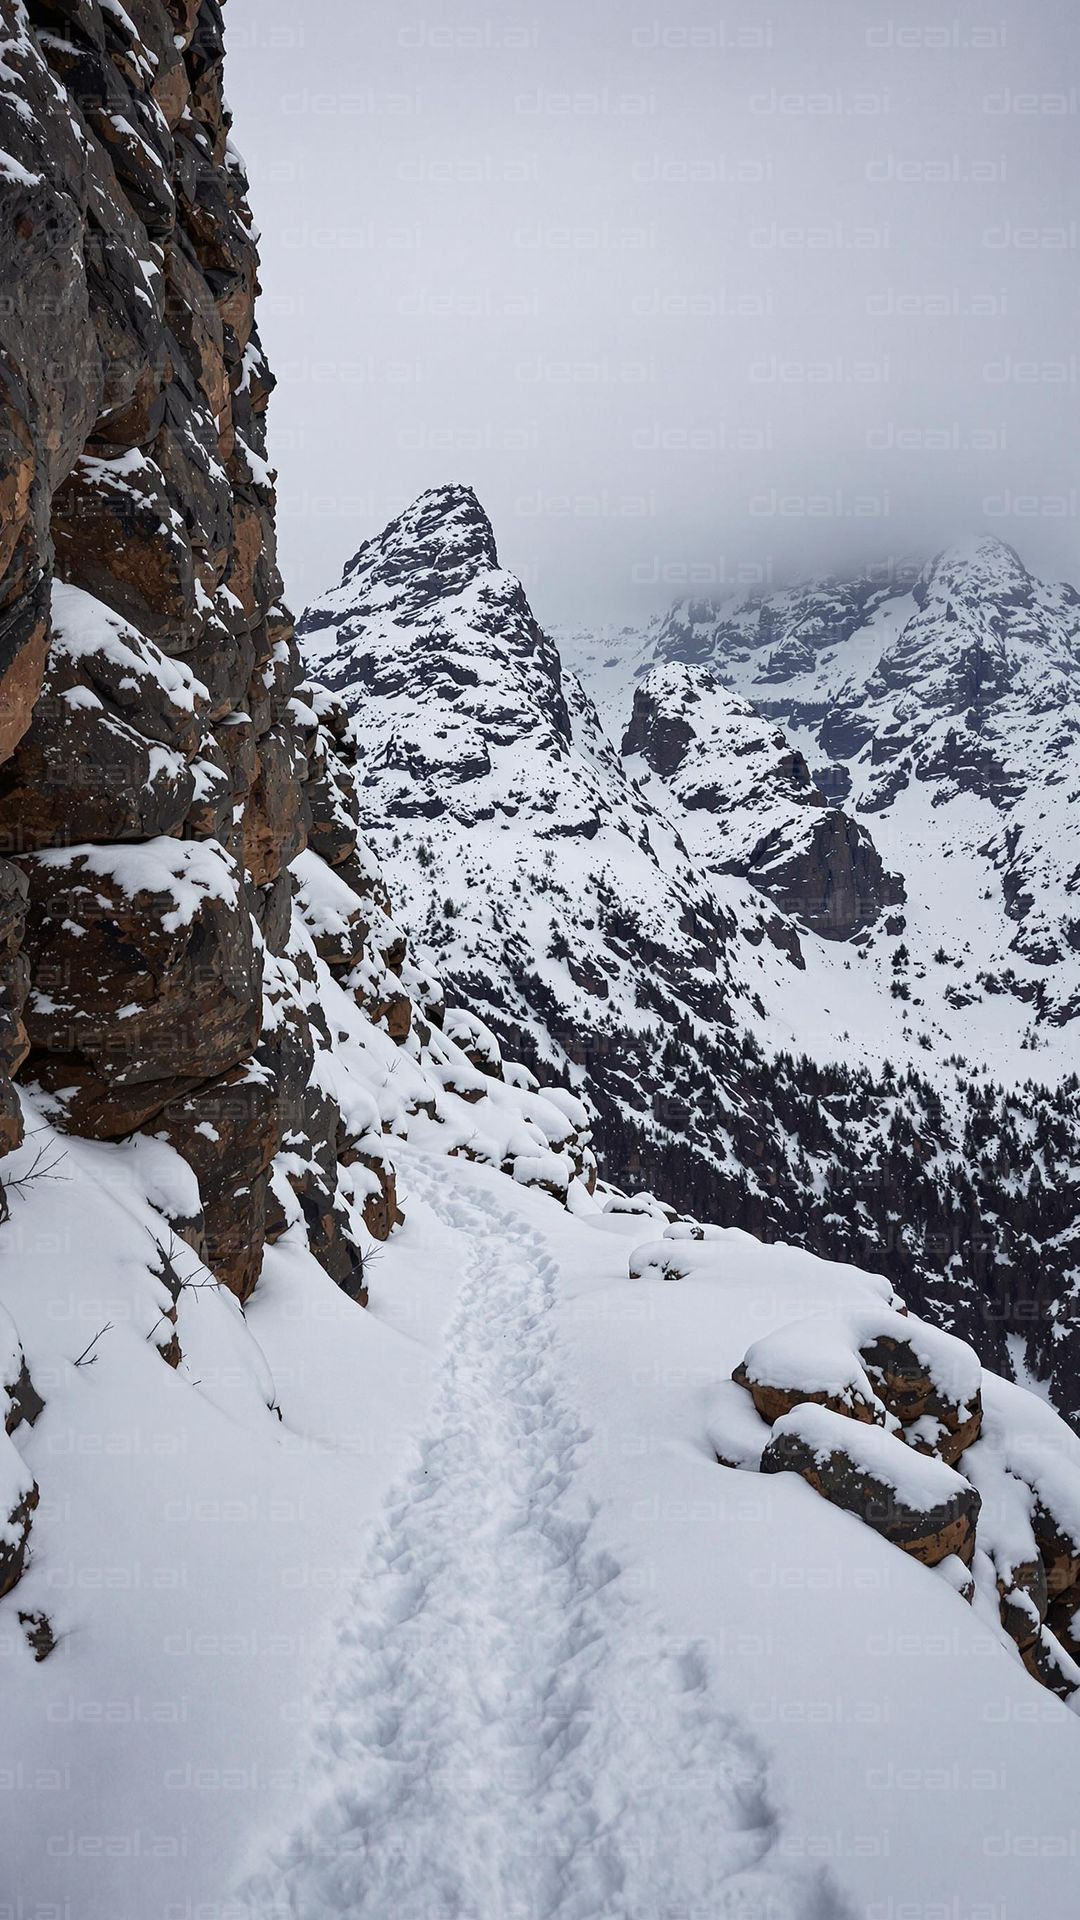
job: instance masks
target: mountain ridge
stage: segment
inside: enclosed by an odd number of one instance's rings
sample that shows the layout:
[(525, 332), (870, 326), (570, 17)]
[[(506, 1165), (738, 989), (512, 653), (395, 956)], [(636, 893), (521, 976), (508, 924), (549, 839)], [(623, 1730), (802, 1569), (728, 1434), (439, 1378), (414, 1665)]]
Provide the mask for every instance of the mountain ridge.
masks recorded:
[[(866, 639), (865, 614), (883, 642), (920, 611), (915, 595), (864, 582), (835, 593), (807, 587), (787, 630), (755, 600), (752, 647), (738, 622), (659, 622), (617, 686), (579, 645), (571, 671), (536, 620), (516, 580), (490, 565), (495, 539), (477, 541), (467, 581), (453, 558), (451, 592), (440, 598), (423, 552), (424, 602), (418, 614), (402, 590), (394, 529), (387, 570), (377, 538), (300, 623), (312, 673), (332, 684), (350, 708), (349, 738), (365, 769), (359, 804), (430, 964), (535, 1071), (566, 1075), (597, 1104), (599, 1146), (612, 1178), (653, 1189), (692, 1211), (884, 1269), (916, 1301), (1007, 1370), (1021, 1350), (1070, 1413), (1080, 1411), (1080, 1373), (1062, 1329), (1080, 1276), (1080, 1195), (1066, 1144), (1073, 1081), (1041, 1083), (1034, 1067), (1057, 1058), (1048, 1042), (1001, 1063), (984, 1044), (995, 1002), (979, 959), (917, 937), (931, 910), (897, 852), (890, 814), (858, 807), (882, 761), (828, 761), (808, 726), (778, 724), (778, 705), (797, 713), (806, 688), (777, 699), (796, 647), (797, 683), (824, 661), (826, 693), (847, 683), (835, 620), (872, 676), (885, 649)], [(989, 546), (979, 564), (1007, 581), (1011, 618), (1027, 623), (1046, 597), (1020, 587), (1015, 555), (1001, 571)], [(434, 489), (412, 508), (429, 526), (443, 508), (482, 514), (472, 490)], [(1054, 1198), (1034, 1189), (1021, 1142), (1034, 1124)], [(958, 560), (923, 571), (954, 602)], [(759, 710), (743, 687), (761, 666), (768, 698)], [(1015, 1161), (1005, 1205), (998, 1173), (1005, 1140)], [(823, 790), (828, 770), (847, 775), (844, 797)]]

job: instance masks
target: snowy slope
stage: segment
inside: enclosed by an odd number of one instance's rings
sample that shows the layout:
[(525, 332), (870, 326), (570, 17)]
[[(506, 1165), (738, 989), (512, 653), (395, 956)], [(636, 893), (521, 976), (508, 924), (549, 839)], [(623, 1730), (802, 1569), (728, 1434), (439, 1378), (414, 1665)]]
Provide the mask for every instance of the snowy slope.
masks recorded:
[[(42, 1408), (25, 1399), (4, 1453), (8, 1500), (38, 1487), (26, 1572), (0, 1606), (9, 1673), (1, 1757), (4, 1856), (17, 1903), (79, 1920), (160, 1914), (477, 1916), (533, 1909), (549, 1920), (644, 1920), (681, 1912), (835, 1920), (889, 1901), (1005, 1902), (1037, 1920), (1067, 1911), (1078, 1730), (1072, 1701), (1036, 1684), (999, 1616), (1038, 1490), (1067, 1529), (1059, 1565), (1080, 1575), (1080, 1441), (1032, 1394), (983, 1379), (984, 1435), (968, 1452), (984, 1495), (974, 1603), (797, 1478), (725, 1468), (735, 1396), (741, 1433), (758, 1418), (730, 1375), (751, 1344), (803, 1318), (799, 1356), (821, 1349), (811, 1332), (892, 1300), (887, 1280), (736, 1232), (693, 1228), (657, 1203), (596, 1187), (588, 1111), (564, 1086), (540, 1086), (408, 944), (374, 858), (361, 843), (333, 868), (310, 848), (296, 858), (293, 932), (266, 968), (270, 1026), (304, 1005), (316, 1035), (311, 1093), (332, 1095), (345, 1139), (335, 1196), (365, 1257), (366, 1312), (307, 1250), (304, 1136), (286, 1144), (273, 1166), (274, 1241), (243, 1308), (192, 1251), (195, 1178), (163, 1139), (97, 1144), (54, 1132), (51, 1100), (27, 1094), (27, 1143), (9, 1158), (1, 1304), (20, 1332), (3, 1365), (12, 1417), (20, 1352)], [(737, 875), (741, 913), (685, 883), (686, 848), (633, 782), (476, 524), (445, 530), (439, 513), (366, 582), (380, 642), (350, 724), (361, 757), (340, 764), (331, 742), (347, 729), (328, 694), (310, 691), (334, 810), (368, 776), (364, 813), (415, 864), (413, 905), (438, 900), (455, 874), (463, 960), (508, 1034), (589, 1058), (570, 1021), (604, 996), (574, 977), (584, 955), (608, 980), (616, 1074), (608, 1101), (656, 1096), (657, 1041), (703, 1135), (719, 1109), (750, 1158), (756, 1127), (798, 1136), (795, 1093), (817, 1125), (815, 1101), (754, 1056), (729, 1020), (750, 1001), (731, 960), (748, 928), (797, 980), (777, 909)], [(523, 928), (517, 1003), (503, 1001), (499, 938)], [(833, 1094), (837, 1152), (880, 1124)], [(945, 1473), (888, 1430), (877, 1435), (908, 1478)], [(894, 1085), (889, 1110), (899, 1138), (919, 1102), (914, 1087)], [(369, 1205), (405, 1222), (374, 1242)], [(805, 1206), (816, 1179), (794, 1157), (795, 1191)], [(761, 1205), (778, 1163), (767, 1155), (754, 1198)], [(683, 1127), (661, 1091), (655, 1126)]]
[[(53, 1492), (47, 1532), (19, 1592), (0, 1604), (10, 1670), (3, 1732), (8, 1883), (80, 1920), (214, 1909), (244, 1918), (512, 1913), (525, 1903), (547, 1920), (689, 1911), (823, 1920), (917, 1902), (1051, 1920), (1070, 1910), (1075, 1864), (1071, 1846), (1080, 1737), (1076, 1714), (1032, 1681), (985, 1605), (970, 1608), (938, 1571), (918, 1565), (790, 1475), (766, 1480), (716, 1465), (712, 1437), (732, 1367), (750, 1342), (802, 1314), (808, 1331), (888, 1292), (881, 1281), (731, 1232), (697, 1246), (694, 1269), (676, 1283), (629, 1275), (636, 1249), (664, 1220), (561, 1205), (491, 1168), (431, 1151), (434, 1139), (395, 1147), (409, 1223), (382, 1250), (368, 1313), (355, 1308), (300, 1249), (279, 1243), (245, 1315), (215, 1286), (184, 1295), (181, 1325), (191, 1364), (172, 1372), (145, 1339), (161, 1306), (146, 1275), (145, 1245), (178, 1166), (167, 1150), (135, 1175), (129, 1150), (72, 1143), (61, 1188), (28, 1187), (19, 1208), (24, 1237), (54, 1225), (58, 1254), (18, 1296), (31, 1362), (51, 1396), (22, 1451)], [(1054, 1431), (1065, 1464), (1078, 1452), (1045, 1406), (1012, 1388), (1007, 1424), (1019, 1456)], [(60, 1643), (39, 1667), (14, 1616), (15, 1606), (47, 1609)], [(77, 1220), (111, 1255), (73, 1284), (64, 1252)], [(107, 1316), (94, 1365), (71, 1366)]]

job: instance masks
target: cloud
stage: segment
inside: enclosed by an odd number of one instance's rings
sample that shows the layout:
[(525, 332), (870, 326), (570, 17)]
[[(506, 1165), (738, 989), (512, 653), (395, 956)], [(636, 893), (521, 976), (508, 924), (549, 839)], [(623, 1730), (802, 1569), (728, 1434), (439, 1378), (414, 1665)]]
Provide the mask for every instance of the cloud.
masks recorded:
[(717, 587), (923, 553), (982, 527), (1004, 536), (1045, 573), (1079, 573), (1075, 313), (1080, 237), (1074, 194), (1076, 24), (1056, 0), (1021, 8), (964, 4), (894, 18), (856, 4), (656, 8), (636, 3), (424, 7), (411, 0), (324, 0), (301, 22), (289, 0), (230, 0), (228, 89), (243, 131), (264, 255), (261, 325), (280, 383), (271, 414), (286, 584), (298, 605), (334, 579), (357, 545), (424, 487), (452, 478), (473, 483), (494, 520), (504, 561), (521, 572), (544, 618), (634, 620), (688, 586)]

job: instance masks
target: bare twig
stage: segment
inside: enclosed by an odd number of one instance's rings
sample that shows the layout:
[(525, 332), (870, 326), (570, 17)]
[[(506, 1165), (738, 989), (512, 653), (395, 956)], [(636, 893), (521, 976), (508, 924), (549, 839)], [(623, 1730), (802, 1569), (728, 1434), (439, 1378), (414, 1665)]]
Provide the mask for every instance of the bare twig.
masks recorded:
[(96, 1363), (97, 1355), (90, 1357), (93, 1348), (97, 1343), (108, 1331), (112, 1330), (112, 1323), (107, 1323), (93, 1338), (73, 1364), (77, 1368), (83, 1365), (91, 1365)]
[(50, 1149), (46, 1144), (38, 1149), (30, 1166), (23, 1174), (11, 1177), (0, 1189), (0, 1224), (10, 1217), (9, 1195), (14, 1192), (21, 1192), (28, 1186), (42, 1180), (69, 1178), (54, 1172), (67, 1156), (67, 1149), (57, 1150), (52, 1159), (47, 1159)]

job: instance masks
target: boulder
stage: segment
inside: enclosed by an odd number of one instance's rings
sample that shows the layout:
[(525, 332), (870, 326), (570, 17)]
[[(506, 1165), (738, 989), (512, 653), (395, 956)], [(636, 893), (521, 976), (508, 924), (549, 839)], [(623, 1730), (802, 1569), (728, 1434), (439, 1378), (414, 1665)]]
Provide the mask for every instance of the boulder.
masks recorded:
[(843, 1322), (815, 1323), (798, 1322), (778, 1328), (753, 1344), (733, 1372), (732, 1379), (749, 1392), (760, 1416), (771, 1424), (802, 1403), (816, 1403), (861, 1422), (881, 1425), (885, 1414), (857, 1354), (851, 1332)]
[(875, 1427), (863, 1425), (820, 1405), (803, 1404), (777, 1421), (761, 1459), (762, 1473), (795, 1472), (828, 1501), (855, 1515), (890, 1542), (930, 1566), (954, 1554), (968, 1567), (974, 1555), (976, 1526), (981, 1502), (972, 1485), (941, 1461), (916, 1454), (895, 1437)]
[(362, 1210), (365, 1228), (375, 1240), (386, 1241), (395, 1228), (404, 1222), (404, 1215), (398, 1203), (396, 1172), (388, 1157), (377, 1151), (358, 1154), (357, 1160), (370, 1176)]
[(909, 1327), (876, 1333), (862, 1341), (859, 1356), (880, 1401), (908, 1430), (909, 1443), (919, 1451), (932, 1452), (952, 1465), (979, 1436), (982, 1420), (979, 1361), (973, 1351), (960, 1340), (919, 1323), (917, 1331)]

